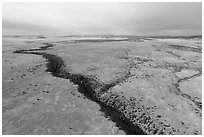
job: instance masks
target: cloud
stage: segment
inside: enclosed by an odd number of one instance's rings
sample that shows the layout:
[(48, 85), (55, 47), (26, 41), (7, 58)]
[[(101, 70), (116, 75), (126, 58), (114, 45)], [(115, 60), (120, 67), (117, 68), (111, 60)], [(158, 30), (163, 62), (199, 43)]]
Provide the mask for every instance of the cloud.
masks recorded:
[(62, 34), (118, 34), (145, 35), (180, 35), (201, 34), (202, 24), (202, 3), (62, 3), (3, 3), (2, 9), (3, 9), (2, 17), (3, 19), (3, 34), (17, 33), (22, 34), (31, 34), (35, 33), (46, 34), (51, 34), (55, 35)]

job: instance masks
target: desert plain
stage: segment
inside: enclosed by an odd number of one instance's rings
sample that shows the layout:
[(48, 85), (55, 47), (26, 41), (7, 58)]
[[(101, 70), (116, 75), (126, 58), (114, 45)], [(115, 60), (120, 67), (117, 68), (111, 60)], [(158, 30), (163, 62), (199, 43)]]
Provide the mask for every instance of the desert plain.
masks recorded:
[(2, 36), (2, 134), (18, 135), (29, 134), (39, 135), (68, 134), (98, 134), (102, 135), (125, 134), (174, 134), (178, 135), (183, 134), (191, 135), (198, 134), (202, 134), (202, 37), (147, 37), (125, 36)]

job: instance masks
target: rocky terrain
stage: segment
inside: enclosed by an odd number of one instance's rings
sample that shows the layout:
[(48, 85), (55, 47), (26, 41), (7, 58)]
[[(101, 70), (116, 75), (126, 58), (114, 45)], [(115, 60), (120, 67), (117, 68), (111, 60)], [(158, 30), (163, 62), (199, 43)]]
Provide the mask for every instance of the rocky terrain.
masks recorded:
[(2, 67), (3, 71), (2, 76), (2, 126), (3, 134), (191, 134), (202, 134), (202, 45), (200, 37), (184, 38), (136, 38), (134, 37), (110, 39), (81, 39), (71, 40), (65, 37), (58, 37), (56, 38), (40, 36), (36, 37), (11, 37), (3, 37)]

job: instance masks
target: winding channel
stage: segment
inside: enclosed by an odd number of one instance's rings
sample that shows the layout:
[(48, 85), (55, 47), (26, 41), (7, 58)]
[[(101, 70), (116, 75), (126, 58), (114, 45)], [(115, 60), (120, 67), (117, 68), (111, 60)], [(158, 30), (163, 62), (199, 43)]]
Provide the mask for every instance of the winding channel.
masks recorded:
[(36, 52), (39, 51), (43, 51), (48, 50), (55, 45), (48, 43), (44, 43), (42, 44), (46, 45), (36, 49), (22, 50), (17, 50), (12, 53), (23, 54), (31, 54), (40, 55), (44, 58), (45, 58), (47, 62), (46, 65), (47, 69), (46, 71), (51, 73), (53, 76), (58, 77), (65, 79), (68, 79), (75, 84), (79, 86), (78, 91), (88, 98), (88, 99), (93, 101), (100, 105), (100, 111), (102, 111), (111, 121), (115, 122), (116, 126), (123, 130), (126, 134), (131, 135), (143, 135), (148, 134), (140, 127), (128, 116), (121, 110), (125, 110), (127, 100), (126, 100), (122, 96), (122, 98), (115, 94), (107, 93), (108, 90), (112, 87), (118, 84), (118, 82), (113, 83), (109, 84), (105, 84), (97, 82), (96, 80), (88, 76), (86, 76), (79, 74), (72, 74), (66, 71), (65, 70), (66, 67), (62, 58), (55, 55), (49, 54), (45, 52)]

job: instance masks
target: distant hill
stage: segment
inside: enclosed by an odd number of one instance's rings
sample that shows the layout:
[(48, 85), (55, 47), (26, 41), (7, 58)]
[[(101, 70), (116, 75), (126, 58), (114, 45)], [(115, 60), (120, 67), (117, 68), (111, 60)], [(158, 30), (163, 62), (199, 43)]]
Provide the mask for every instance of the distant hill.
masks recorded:
[(191, 36), (151, 36), (151, 38), (160, 38), (167, 39), (165, 38), (176, 39), (180, 38), (183, 39), (196, 39), (194, 38), (202, 39), (202, 35), (193, 35)]

